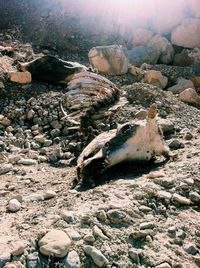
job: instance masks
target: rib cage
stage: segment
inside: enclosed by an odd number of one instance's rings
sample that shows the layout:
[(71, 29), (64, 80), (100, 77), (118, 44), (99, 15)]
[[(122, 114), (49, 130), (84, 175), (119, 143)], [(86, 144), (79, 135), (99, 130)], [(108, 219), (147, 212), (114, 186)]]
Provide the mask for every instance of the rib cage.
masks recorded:
[(67, 105), (63, 100), (63, 106), (68, 110), (67, 114), (64, 110), (62, 106), (61, 107), (62, 111), (65, 116), (62, 118), (72, 123), (73, 121), (76, 126), (78, 121), (80, 123), (81, 127), (85, 127), (91, 120), (91, 115), (94, 114), (97, 109), (99, 109), (107, 104), (111, 103), (118, 99), (120, 94), (120, 90), (116, 86), (115, 84), (100, 75), (92, 73), (87, 71), (83, 71), (74, 75), (71, 80), (68, 84), (67, 89), (66, 96), (68, 100)]

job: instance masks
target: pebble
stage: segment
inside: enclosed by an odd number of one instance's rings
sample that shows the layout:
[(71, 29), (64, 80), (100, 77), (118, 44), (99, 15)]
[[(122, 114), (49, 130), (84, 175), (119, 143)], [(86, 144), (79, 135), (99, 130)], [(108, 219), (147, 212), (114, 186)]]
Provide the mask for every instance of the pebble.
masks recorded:
[(126, 216), (126, 213), (124, 211), (118, 210), (112, 209), (114, 210), (109, 210), (107, 213), (107, 215), (109, 219), (111, 222), (112, 223), (116, 224), (121, 223)]
[(187, 253), (192, 255), (196, 255), (199, 251), (195, 245), (190, 243), (186, 245), (185, 244), (184, 248)]
[(171, 199), (172, 195), (172, 194), (166, 191), (159, 191), (158, 190), (157, 195), (160, 199), (164, 199), (168, 201)]
[(200, 204), (200, 194), (196, 193), (198, 192), (191, 191), (189, 194), (190, 199), (193, 203), (198, 204)]
[(69, 224), (75, 224), (77, 221), (74, 215), (74, 212), (70, 211), (63, 211), (61, 214), (61, 216), (63, 219), (65, 221)]
[(75, 230), (72, 228), (66, 228), (65, 231), (68, 235), (70, 238), (71, 239), (75, 241), (79, 241), (82, 237), (79, 232)]
[(176, 140), (171, 141), (168, 146), (169, 146), (170, 149), (172, 149), (176, 150), (180, 148), (182, 148), (183, 145), (182, 144), (179, 140), (175, 139)]
[(37, 268), (38, 266), (39, 259), (38, 256), (38, 252), (34, 252), (34, 253), (29, 254), (26, 259), (27, 263), (27, 268)]
[(84, 241), (89, 242), (94, 242), (95, 241), (95, 237), (91, 234), (86, 234), (84, 237)]
[(44, 200), (46, 200), (56, 197), (56, 195), (57, 195), (55, 191), (51, 190), (47, 190), (43, 195)]
[(95, 225), (92, 230), (93, 232), (94, 237), (98, 237), (103, 239), (105, 239), (103, 240), (108, 239), (108, 237), (104, 235), (101, 229), (96, 225)]
[(83, 248), (84, 252), (92, 258), (95, 264), (99, 267), (104, 267), (108, 264), (108, 260), (107, 259), (99, 250), (92, 246), (88, 245), (84, 245)]
[(165, 177), (165, 173), (164, 173), (161, 171), (153, 171), (155, 172), (150, 172), (147, 176), (148, 179), (152, 179), (156, 178)]
[(191, 201), (189, 199), (182, 196), (176, 193), (174, 195), (173, 193), (172, 199), (173, 197), (173, 201), (174, 201), (181, 205), (190, 205), (191, 203)]
[(97, 216), (97, 219), (103, 222), (105, 222), (107, 219), (107, 215), (105, 211), (103, 210), (99, 210), (97, 213), (96, 218)]
[(16, 163), (20, 164), (25, 165), (34, 165), (38, 163), (37, 160), (32, 159), (28, 159), (24, 158), (25, 159), (21, 159)]
[(155, 224), (152, 222), (143, 222), (145, 223), (141, 223), (139, 227), (141, 231), (142, 230), (149, 229), (154, 229), (155, 228)]
[(16, 241), (14, 245), (13, 246), (13, 250), (11, 252), (12, 255), (15, 256), (22, 255), (24, 253), (25, 247), (25, 243), (20, 241)]
[(161, 264), (160, 264), (154, 267), (157, 268), (171, 268), (171, 265), (169, 263), (165, 262)]
[(12, 171), (13, 167), (14, 166), (10, 163), (6, 164), (0, 164), (0, 175), (6, 174), (7, 173), (11, 171)]
[(46, 256), (53, 256), (59, 258), (65, 257), (67, 254), (71, 245), (71, 240), (68, 235), (64, 232), (60, 230), (54, 229), (53, 229), (47, 233), (38, 243), (40, 248), (39, 247), (40, 252)]
[(69, 252), (67, 256), (62, 263), (66, 266), (63, 267), (70, 268), (80, 268), (81, 266), (80, 258), (79, 257), (78, 253), (74, 250), (73, 250)]
[(143, 253), (143, 251), (139, 249), (130, 249), (128, 253), (133, 262), (139, 265), (140, 265), (140, 261), (141, 263), (140, 258), (142, 257)]
[(21, 203), (16, 199), (11, 199), (8, 204), (8, 210), (12, 212), (16, 212), (20, 210), (21, 208)]

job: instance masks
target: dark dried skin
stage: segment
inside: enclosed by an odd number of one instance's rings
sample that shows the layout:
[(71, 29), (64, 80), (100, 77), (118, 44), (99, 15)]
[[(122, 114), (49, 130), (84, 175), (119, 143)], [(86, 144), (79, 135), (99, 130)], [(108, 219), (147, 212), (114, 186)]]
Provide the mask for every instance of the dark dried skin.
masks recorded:
[(46, 55), (30, 62), (29, 63), (21, 64), (21, 68), (23, 68), (29, 71), (32, 75), (33, 79), (43, 82), (49, 83), (52, 84), (62, 84), (63, 82), (67, 82), (67, 78), (74, 74), (79, 72), (86, 68), (86, 67), (78, 63), (74, 62), (65, 61), (58, 58), (54, 56), (48, 55)]

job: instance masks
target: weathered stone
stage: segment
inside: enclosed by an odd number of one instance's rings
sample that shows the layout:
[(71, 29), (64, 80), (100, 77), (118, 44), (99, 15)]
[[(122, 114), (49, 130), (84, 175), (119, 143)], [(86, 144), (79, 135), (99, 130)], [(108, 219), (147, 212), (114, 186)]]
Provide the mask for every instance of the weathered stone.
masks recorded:
[(164, 191), (158, 191), (157, 195), (159, 197), (157, 198), (163, 199), (167, 201), (171, 199), (172, 195), (171, 193)]
[(163, 132), (164, 133), (168, 132), (172, 132), (174, 129), (174, 124), (171, 120), (162, 118), (159, 118), (158, 121), (158, 123), (161, 128)]
[(95, 225), (93, 228), (93, 233), (94, 237), (98, 237), (105, 240), (106, 239), (108, 239), (108, 237), (104, 235), (102, 231), (99, 227)]
[(115, 209), (111, 209), (113, 210), (109, 210), (107, 213), (107, 215), (109, 219), (111, 222), (116, 224), (121, 223), (126, 216), (126, 213), (123, 211), (122, 211)]
[(154, 49), (150, 47), (141, 46), (137, 46), (128, 51), (128, 58), (130, 63), (135, 66), (140, 67), (143, 63), (152, 64), (156, 64), (159, 58), (160, 52), (155, 49)]
[(184, 248), (187, 253), (192, 255), (196, 255), (199, 251), (195, 245), (191, 243), (190, 243), (186, 245), (185, 244)]
[(7, 173), (11, 171), (12, 171), (13, 167), (14, 166), (10, 163), (6, 164), (8, 163), (4, 164), (0, 164), (0, 175), (6, 174)]
[(12, 58), (5, 56), (1, 57), (0, 58), (0, 75), (6, 74), (12, 72), (16, 71), (16, 69), (11, 65), (15, 62), (14, 61)]
[(35, 115), (35, 111), (31, 109), (32, 110), (29, 110), (26, 116), (26, 119), (29, 120), (33, 119), (34, 115)]
[(199, 96), (194, 88), (188, 88), (186, 89), (179, 94), (179, 97), (181, 100), (182, 101), (189, 104), (197, 106), (200, 106), (200, 96)]
[(17, 162), (18, 164), (27, 165), (34, 165), (38, 163), (37, 160), (32, 159), (28, 159), (25, 158), (21, 159)]
[(99, 267), (103, 267), (107, 265), (108, 264), (108, 260), (106, 258), (99, 250), (92, 246), (86, 245), (84, 245), (83, 248), (84, 252), (92, 258), (95, 264)]
[(142, 28), (139, 28), (135, 30), (133, 34), (132, 44), (135, 48), (135, 46), (146, 45), (147, 42), (151, 40), (154, 34), (152, 31)]
[(11, 120), (6, 117), (2, 115), (0, 115), (0, 124), (6, 127), (9, 126), (10, 126), (11, 122)]
[(71, 239), (75, 241), (79, 241), (81, 238), (81, 236), (79, 232), (72, 228), (66, 228), (65, 230), (70, 238)]
[(171, 43), (164, 37), (163, 37), (159, 35), (155, 35), (147, 44), (147, 46), (155, 49), (159, 51), (160, 51), (159, 62), (164, 64), (168, 64), (172, 62), (173, 60), (174, 54), (174, 50)]
[(11, 254), (14, 256), (22, 255), (24, 253), (25, 247), (25, 243), (20, 241), (19, 241), (15, 242), (15, 244), (13, 246), (13, 250), (12, 248)]
[(173, 198), (173, 202), (174, 201), (181, 205), (190, 205), (191, 203), (191, 201), (187, 198), (184, 197), (180, 195), (175, 193), (172, 198)]
[(176, 27), (172, 32), (171, 36), (171, 40), (172, 44), (188, 48), (191, 48), (200, 47), (200, 19), (190, 18), (186, 18), (188, 19), (183, 20), (181, 24)]
[(32, 82), (32, 80), (31, 73), (27, 71), (25, 72), (15, 72), (11, 73), (10, 81), (14, 83), (23, 84), (27, 84)]
[(143, 222), (145, 223), (141, 223), (139, 227), (141, 231), (142, 230), (149, 229), (154, 229), (155, 227), (155, 223), (151, 222)]
[(194, 85), (192, 81), (190, 80), (189, 80), (182, 78), (178, 78), (177, 83), (177, 84), (167, 89), (169, 91), (173, 92), (174, 94), (178, 94), (185, 90), (186, 89), (190, 88), (194, 88)]
[(159, 87), (163, 89), (167, 86), (168, 80), (168, 78), (162, 75), (161, 72), (153, 70), (150, 70), (146, 72), (144, 76), (144, 82)]
[(192, 202), (194, 202), (196, 204), (200, 204), (200, 194), (196, 193), (198, 192), (191, 191), (189, 194), (189, 196)]
[(53, 198), (57, 195), (55, 191), (51, 190), (47, 190), (44, 194), (43, 196), (45, 201), (46, 200)]
[(21, 203), (16, 199), (11, 199), (8, 204), (8, 210), (12, 212), (16, 212), (20, 210), (21, 208)]
[(129, 70), (128, 70), (130, 74), (134, 75), (132, 76), (137, 76), (142, 75), (143, 71), (141, 70), (142, 69), (130, 64), (129, 66)]
[(148, 114), (147, 110), (143, 110), (143, 109), (139, 111), (135, 114), (135, 118), (140, 119), (138, 120), (142, 120), (146, 118), (147, 118), (147, 114)]
[(141, 261), (141, 257), (143, 256), (143, 251), (140, 249), (130, 249), (128, 253), (133, 262), (139, 265), (140, 265)]
[(39, 244), (40, 248), (39, 249), (41, 253), (47, 256), (51, 256), (61, 258), (66, 256), (69, 250), (71, 244), (71, 240), (70, 239), (66, 233), (60, 230), (59, 230), (54, 229), (49, 232), (40, 240), (39, 239)]
[(173, 140), (169, 143), (169, 147), (172, 149), (176, 150), (182, 147), (182, 145), (180, 141), (176, 139)]
[(8, 246), (7, 244), (1, 243), (0, 244), (0, 266), (1, 268), (6, 266), (3, 266), (8, 262), (10, 261), (11, 255), (11, 250)]
[(81, 266), (80, 258), (79, 257), (78, 253), (74, 250), (73, 250), (69, 252), (67, 256), (62, 263), (66, 266), (63, 267), (68, 268), (80, 268)]
[(112, 45), (110, 46), (102, 46), (94, 47), (89, 51), (88, 55), (90, 63), (93, 67), (100, 71), (104, 73), (109, 74), (115, 75), (124, 74), (128, 72), (128, 60), (126, 56), (126, 52), (124, 48), (121, 46), (116, 45)]
[(161, 264), (160, 264), (154, 267), (157, 268), (171, 268), (171, 265), (169, 263), (165, 262)]
[(174, 59), (173, 64), (177, 66), (183, 66), (181, 67), (189, 66), (195, 61), (189, 56), (187, 51), (185, 49), (180, 52), (182, 53), (177, 53), (174, 57)]

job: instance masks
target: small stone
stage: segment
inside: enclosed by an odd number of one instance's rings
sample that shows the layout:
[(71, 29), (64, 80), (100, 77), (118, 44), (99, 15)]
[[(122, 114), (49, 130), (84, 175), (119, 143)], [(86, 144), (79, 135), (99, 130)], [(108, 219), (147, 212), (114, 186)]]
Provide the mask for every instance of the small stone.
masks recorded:
[(152, 179), (156, 178), (165, 177), (165, 173), (164, 173), (161, 171), (152, 171), (154, 172), (150, 172), (147, 176), (148, 179)]
[(105, 240), (106, 239), (108, 239), (108, 237), (104, 235), (102, 231), (99, 227), (95, 225), (93, 228), (93, 233), (94, 237), (98, 237), (101, 238)]
[(16, 199), (11, 199), (8, 204), (8, 210), (12, 212), (16, 212), (20, 210), (21, 208), (21, 203)]
[(72, 228), (66, 228), (65, 230), (68, 235), (70, 238), (71, 239), (75, 241), (79, 241), (81, 238), (81, 237), (80, 233), (75, 230)]
[(10, 81), (15, 83), (22, 84), (27, 84), (32, 82), (32, 77), (30, 72), (26, 71), (24, 72), (15, 72), (11, 73)]
[(46, 200), (53, 198), (57, 195), (55, 191), (51, 190), (47, 190), (44, 194), (43, 196), (45, 201)]
[(97, 216), (98, 220), (103, 221), (101, 222), (105, 222), (107, 220), (107, 216), (105, 211), (103, 210), (101, 210), (97, 212)]
[(165, 262), (161, 264), (160, 264), (154, 267), (157, 268), (171, 268), (171, 265), (169, 263)]
[(38, 163), (37, 160), (32, 159), (28, 159), (25, 158), (21, 159), (17, 162), (18, 164), (27, 165), (34, 165)]
[(200, 204), (200, 196), (197, 192), (191, 191), (189, 194), (190, 199), (193, 203), (198, 204)]
[(140, 206), (138, 209), (141, 211), (145, 213), (145, 212), (149, 212), (153, 210), (149, 207), (142, 205), (144, 206)]
[(168, 235), (172, 238), (174, 238), (176, 234), (176, 228), (174, 226), (170, 226), (172, 227), (169, 227), (167, 231), (168, 231)]
[(71, 241), (68, 235), (64, 232), (60, 230), (53, 229), (44, 236), (38, 243), (40, 248), (39, 249), (41, 253), (47, 256), (51, 256), (59, 258), (65, 257), (67, 254), (69, 250), (71, 243)]
[(125, 212), (120, 210), (112, 209), (113, 210), (109, 210), (107, 213), (107, 215), (110, 221), (115, 224), (121, 223), (126, 216), (126, 213)]
[(199, 251), (196, 246), (190, 243), (186, 245), (185, 246), (184, 248), (187, 253), (192, 255), (196, 255)]
[(6, 164), (8, 163), (4, 164), (0, 164), (0, 175), (6, 174), (7, 173), (11, 171), (12, 171), (13, 167), (14, 166), (10, 163)]
[(180, 195), (175, 193), (172, 198), (173, 198), (173, 202), (174, 201), (181, 205), (190, 205), (191, 203), (191, 201), (187, 198), (184, 197)]
[(84, 236), (84, 240), (87, 242), (94, 242), (95, 241), (95, 237), (91, 234), (88, 234)]
[(135, 240), (139, 240), (145, 238), (149, 235), (152, 234), (152, 230), (150, 229), (145, 229), (147, 230), (135, 231), (131, 232), (130, 234), (130, 238), (134, 239)]
[(155, 224), (152, 222), (143, 222), (145, 223), (141, 223), (139, 227), (141, 231), (142, 230), (149, 229), (154, 229), (155, 228)]
[(73, 250), (69, 252), (67, 256), (64, 260), (64, 262), (62, 262), (65, 266), (67, 268), (80, 268), (81, 266), (81, 264), (80, 259), (78, 253), (74, 250)]
[(159, 191), (158, 190), (157, 195), (160, 199), (170, 200), (172, 196), (172, 194), (166, 191)]
[(0, 115), (0, 124), (6, 127), (10, 126), (11, 122), (11, 120), (6, 117)]
[(23, 254), (25, 249), (25, 244), (23, 242), (19, 241), (17, 241), (13, 246), (13, 251), (12, 249), (11, 254), (14, 256), (18, 256)]
[(170, 149), (172, 149), (176, 150), (182, 147), (182, 145), (180, 141), (176, 139), (172, 141), (171, 141), (169, 145)]
[(144, 82), (150, 84), (151, 84), (158, 87), (163, 89), (167, 86), (168, 80), (168, 78), (162, 75), (162, 73), (160, 71), (150, 70), (146, 72), (144, 76)]
[(84, 252), (92, 258), (95, 264), (99, 267), (103, 267), (107, 265), (108, 264), (108, 260), (106, 258), (99, 250), (92, 246), (86, 245), (84, 245), (83, 248)]
[(52, 145), (53, 141), (52, 143), (52, 140), (45, 140), (44, 145), (44, 147), (48, 147)]
[(43, 135), (36, 135), (34, 138), (35, 141), (43, 144), (45, 143), (46, 139)]
[(29, 120), (33, 119), (34, 115), (35, 115), (35, 111), (31, 109), (32, 110), (29, 110), (26, 116), (26, 119)]
[(76, 223), (76, 219), (73, 212), (71, 211), (63, 211), (61, 214), (61, 216), (63, 219), (65, 221), (69, 224), (75, 224)]
[(140, 258), (141, 258), (143, 254), (142, 250), (138, 249), (130, 249), (128, 253), (133, 262), (139, 265), (140, 265), (140, 261), (141, 263)]
[(53, 129), (50, 133), (53, 138), (56, 137), (58, 137), (60, 134), (60, 129)]
[(38, 252), (36, 252), (29, 254), (27, 257), (27, 268), (37, 268), (38, 266), (39, 261)]
[(142, 110), (138, 111), (135, 115), (135, 119), (136, 118), (140, 120), (146, 119), (147, 115), (147, 110)]
[(176, 237), (182, 239), (183, 241), (186, 237), (186, 233), (181, 229), (178, 229), (180, 230), (177, 230), (176, 235)]
[(21, 262), (17, 261), (15, 261), (11, 263), (7, 263), (4, 267), (5, 268), (23, 268), (24, 267)]

